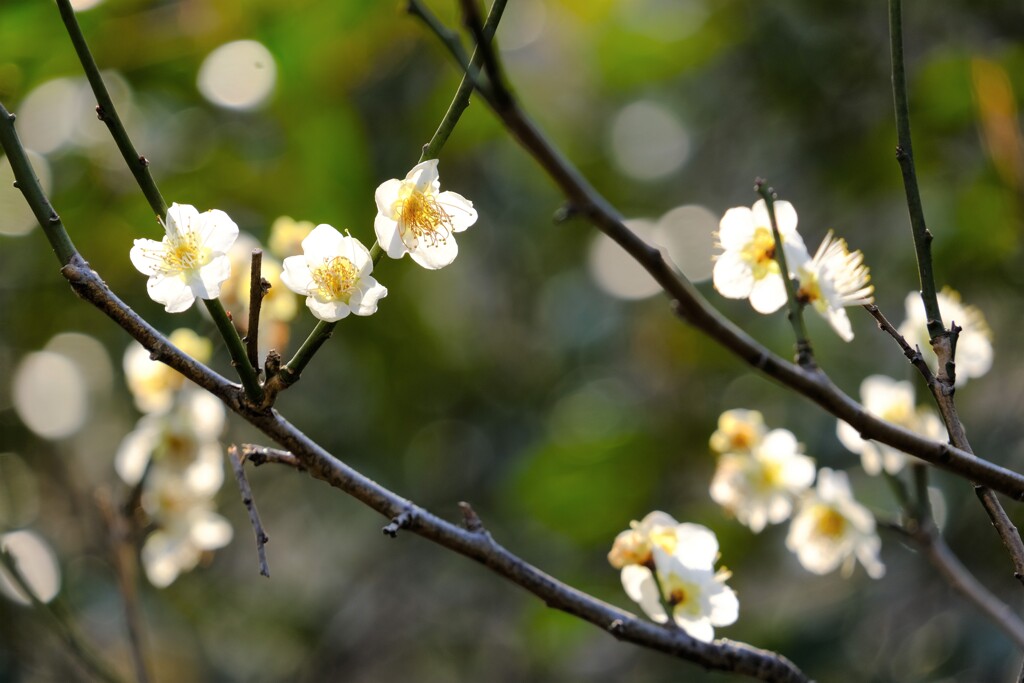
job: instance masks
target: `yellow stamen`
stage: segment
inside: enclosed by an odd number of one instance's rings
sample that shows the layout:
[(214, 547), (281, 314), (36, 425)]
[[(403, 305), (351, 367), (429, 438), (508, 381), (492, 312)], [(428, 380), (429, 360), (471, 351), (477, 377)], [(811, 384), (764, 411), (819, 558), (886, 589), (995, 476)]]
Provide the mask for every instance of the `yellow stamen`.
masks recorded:
[(417, 240), (423, 239), (429, 247), (439, 244), (444, 244), (454, 231), (454, 226), (451, 217), (440, 204), (434, 196), (413, 189), (407, 196), (396, 203), (395, 212), (399, 217), (399, 224), (403, 239), (408, 232)]
[(311, 269), (311, 274), (322, 299), (333, 301), (341, 301), (348, 303), (349, 298), (358, 280), (358, 269), (350, 260), (342, 256), (335, 256), (325, 260), (322, 266)]
[(778, 271), (778, 267), (774, 259), (775, 255), (775, 241), (771, 230), (765, 227), (758, 227), (755, 231), (753, 238), (742, 251), (742, 258), (752, 266), (755, 279), (761, 279), (770, 273)]
[(833, 508), (829, 507), (822, 507), (818, 512), (815, 527), (816, 532), (820, 535), (833, 539), (837, 539), (841, 537), (845, 529), (847, 521), (845, 517)]

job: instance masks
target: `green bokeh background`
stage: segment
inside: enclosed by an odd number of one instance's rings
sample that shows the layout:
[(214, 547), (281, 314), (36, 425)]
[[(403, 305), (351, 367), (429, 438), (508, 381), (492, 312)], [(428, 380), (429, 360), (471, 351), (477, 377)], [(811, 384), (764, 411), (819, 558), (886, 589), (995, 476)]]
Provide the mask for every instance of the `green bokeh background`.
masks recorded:
[[(279, 409), (349, 465), (441, 515), (456, 519), (458, 501), (470, 500), (498, 541), (553, 575), (614, 604), (632, 608), (604, 557), (616, 533), (654, 508), (715, 530), (741, 602), (741, 620), (718, 635), (781, 651), (819, 681), (1008, 681), (1020, 668), (1020, 654), (895, 536), (882, 535), (886, 578), (810, 576), (784, 548), (785, 525), (753, 535), (711, 503), (707, 491), (715, 463), (706, 443), (723, 409), (760, 409), (771, 426), (791, 429), (822, 466), (849, 469), (858, 498), (884, 516), (896, 510), (883, 481), (866, 477), (835, 437), (835, 420), (752, 371), (676, 320), (661, 297), (626, 302), (601, 291), (587, 266), (595, 231), (581, 221), (552, 222), (561, 198), (537, 165), (512, 141), (481, 102), (475, 100), (441, 155), (442, 185), (473, 199), (481, 220), (459, 239), (460, 257), (448, 269), (428, 273), (407, 260), (383, 262), (375, 273), (391, 290), (374, 317), (345, 320)], [(700, 204), (715, 214), (753, 202), (752, 180), (763, 175), (796, 207), (805, 241), (813, 246), (833, 227), (866, 255), (882, 310), (898, 323), (916, 272), (895, 150), (884, 2), (789, 0), (512, 0), (500, 33), (509, 77), (525, 107), (601, 192), (628, 217), (657, 218), (676, 205)], [(223, 209), (260, 240), (279, 215), (331, 224), (371, 243), (375, 186), (408, 171), (444, 113), (460, 77), (438, 42), (393, 1), (357, 0), (109, 0), (79, 16), (100, 67), (118, 72), (130, 86), (136, 137), (167, 200)], [(141, 588), (152, 668), (157, 681), (624, 681), (733, 680), (626, 644), (554, 610), (475, 564), (407, 534), (385, 539), (377, 514), (303, 474), (266, 467), (250, 475), (268, 534), (272, 580), (259, 577), (245, 511), (230, 480), (219, 496), (220, 510), (236, 527), (233, 543), (167, 589)], [(1016, 340), (1022, 310), (1020, 93), (1024, 93), (1024, 14), (1016, 0), (917, 2), (904, 8), (915, 149), (939, 278), (984, 311), (995, 335), (995, 368), (956, 394), (976, 452), (1009, 467), (1024, 469), (1023, 370)], [(112, 454), (137, 417), (119, 367), (129, 337), (71, 294), (39, 229), (0, 242), (0, 451), (17, 453), (36, 475), (42, 503), (30, 526), (55, 545), (64, 575), (63, 595), (93, 640), (118, 661), (127, 664), (117, 589), (92, 491), (116, 485)], [(121, 297), (165, 332), (186, 324), (212, 336), (212, 325), (195, 310), (173, 317), (152, 302), (127, 256), (133, 238), (159, 236), (148, 206), (106, 143), (52, 152), (53, 201), (81, 252)], [(13, 408), (9, 381), (20, 359), (63, 331), (87, 332), (107, 347), (115, 369), (113, 389), (95, 394), (89, 424), (78, 436), (52, 443), (30, 433)], [(5, 0), (0, 6), (0, 100), (13, 111), (40, 83), (82, 74), (53, 4), (39, 0)], [(617, 112), (641, 99), (671, 111), (688, 133), (690, 154), (679, 170), (649, 182), (624, 173), (608, 140)], [(277, 86), (266, 106), (235, 113), (209, 104), (195, 88), (198, 66), (215, 47), (239, 38), (262, 41), (277, 61)], [(984, 583), (1018, 609), (1020, 586), (968, 483), (940, 473), (932, 476), (948, 504), (947, 538)], [(0, 600), (0, 681), (77, 680), (83, 676), (39, 615)], [(857, 309), (850, 311), (857, 339), (845, 345), (817, 317), (808, 321), (822, 367), (851, 395), (872, 372), (916, 380), (897, 348)], [(757, 316), (746, 302), (724, 301), (703, 281), (699, 286), (724, 313), (778, 353), (789, 355), (792, 343), (784, 315)], [(233, 418), (225, 442), (262, 441), (248, 426)], [(303, 311), (291, 327), (293, 351), (315, 321)], [(457, 27), (454, 3), (433, 2), (440, 17)], [(219, 351), (214, 365), (228, 374), (226, 353)]]

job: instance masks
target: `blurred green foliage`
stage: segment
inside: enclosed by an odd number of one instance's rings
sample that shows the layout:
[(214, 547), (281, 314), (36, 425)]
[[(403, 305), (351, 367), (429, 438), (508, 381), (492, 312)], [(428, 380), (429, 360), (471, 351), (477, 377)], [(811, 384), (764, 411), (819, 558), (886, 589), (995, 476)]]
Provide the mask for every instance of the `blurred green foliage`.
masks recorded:
[[(553, 575), (613, 603), (632, 609), (604, 555), (616, 533), (654, 508), (715, 529), (741, 601), (740, 621), (719, 635), (779, 650), (817, 679), (831, 681), (1006, 680), (1019, 669), (1019, 653), (894, 536), (883, 536), (886, 579), (810, 576), (784, 550), (784, 527), (753, 535), (713, 506), (706, 490), (715, 465), (706, 443), (720, 412), (736, 406), (761, 410), (771, 426), (792, 429), (820, 465), (850, 469), (857, 496), (882, 516), (896, 512), (883, 482), (857, 474), (857, 460), (836, 441), (834, 420), (757, 375), (677, 321), (660, 297), (624, 302), (598, 288), (587, 265), (595, 232), (581, 221), (552, 224), (561, 199), (538, 167), (507, 136), (480, 100), (474, 102), (441, 155), (442, 185), (473, 200), (482, 217), (459, 241), (461, 257), (443, 272), (387, 260), (374, 273), (391, 291), (374, 317), (344, 320), (298, 385), (279, 401), (279, 410), (342, 460), (442, 515), (456, 518), (458, 500), (470, 500), (499, 541)], [(809, 246), (833, 227), (867, 257), (881, 309), (897, 322), (917, 276), (894, 147), (884, 3), (728, 0), (516, 0), (497, 36), (516, 92), (559, 146), (627, 217), (656, 218), (680, 204), (701, 204), (715, 214), (753, 202), (752, 180), (763, 175), (796, 207)], [(261, 241), (278, 215), (331, 224), (371, 243), (375, 186), (408, 171), (443, 115), (460, 76), (439, 44), (393, 1), (108, 0), (79, 16), (100, 67), (122, 76), (130, 129), (168, 200), (224, 210)], [(623, 644), (544, 605), (471, 563), (406, 534), (385, 540), (377, 516), (314, 480), (268, 466), (250, 474), (268, 533), (272, 580), (258, 577), (246, 515), (229, 481), (219, 500), (236, 531), (234, 543), (163, 591), (142, 586), (148, 649), (157, 681), (615, 681), (724, 680), (728, 678)], [(957, 394), (976, 451), (1009, 467), (1024, 468), (1024, 431), (1020, 418), (1024, 368), (1011, 340), (1022, 310), (1020, 101), (1024, 88), (1024, 14), (1015, 0), (909, 2), (905, 10), (915, 148), (940, 281), (983, 309), (995, 333), (996, 367)], [(32, 526), (56, 545), (64, 574), (64, 594), (98, 645), (127, 664), (118, 593), (92, 491), (115, 485), (112, 454), (137, 417), (118, 369), (129, 338), (70, 293), (38, 228), (24, 236), (0, 236), (0, 451), (18, 453), (36, 475), (43, 505)], [(212, 336), (213, 326), (195, 310), (172, 318), (151, 301), (127, 257), (133, 238), (159, 236), (159, 228), (88, 105), (72, 112), (88, 143), (67, 144), (46, 155), (53, 178), (52, 198), (79, 249), (119, 295), (165, 332), (186, 324)], [(86, 332), (104, 344), (116, 369), (113, 389), (95, 392), (89, 422), (75, 437), (49, 443), (26, 430), (13, 409), (8, 382), (20, 358), (66, 330)], [(5, 0), (0, 6), (0, 101), (16, 112), (32, 91), (55, 78), (82, 77), (52, 2)], [(240, 38), (260, 41), (276, 59), (277, 81), (268, 103), (249, 112), (217, 108), (196, 90), (197, 71), (212, 49)], [(626, 174), (610, 135), (618, 112), (640, 99), (670, 111), (685, 134), (687, 154), (675, 170), (646, 181)], [(949, 541), (988, 586), (1018, 607), (1019, 585), (967, 482), (936, 474), (949, 506)], [(0, 601), (0, 681), (81, 679), (62, 646), (27, 609)], [(913, 377), (900, 353), (862, 311), (850, 311), (857, 339), (846, 346), (818, 319), (808, 321), (821, 364), (851, 395), (868, 373)], [(788, 356), (792, 345), (784, 316), (758, 317), (745, 302), (724, 301), (701, 283), (717, 306), (770, 348)], [(292, 352), (314, 324), (304, 310), (292, 325)], [(249, 427), (235, 420), (225, 442), (261, 441)], [(459, 26), (453, 2), (431, 3), (450, 25)], [(222, 350), (215, 366), (230, 371)]]

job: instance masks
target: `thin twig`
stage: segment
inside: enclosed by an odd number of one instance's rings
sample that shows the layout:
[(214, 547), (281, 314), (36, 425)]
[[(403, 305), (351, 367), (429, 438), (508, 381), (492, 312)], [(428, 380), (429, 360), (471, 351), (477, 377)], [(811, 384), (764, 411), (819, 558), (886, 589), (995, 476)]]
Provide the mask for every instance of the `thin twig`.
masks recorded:
[(935, 385), (936, 379), (924, 358), (919, 348), (910, 346), (907, 341), (881, 312), (876, 304), (867, 304), (863, 306), (876, 320), (880, 330), (884, 331), (895, 340), (900, 347), (908, 361), (920, 372), (929, 387)]
[(896, 154), (902, 173), (920, 277), (921, 295), (925, 310), (929, 335), (933, 340), (945, 334), (937, 299), (931, 252), (932, 235), (927, 229), (917, 181), (913, 154), (903, 45), (902, 22), (902, 0), (889, 0), (890, 44), (892, 67), (892, 81), (898, 145)]
[(755, 182), (755, 189), (765, 201), (769, 216), (774, 242), (774, 256), (780, 269), (780, 274), (784, 282), (787, 296), (788, 317), (794, 332), (796, 347), (796, 358), (798, 365), (812, 371), (817, 368), (803, 317), (803, 303), (799, 300), (797, 283), (790, 273), (783, 244), (783, 239), (778, 227), (775, 206), (776, 195), (773, 188), (769, 187), (764, 179), (758, 178)]
[(241, 449), (241, 455), (243, 459), (248, 461), (257, 467), (269, 463), (273, 463), (286, 465), (300, 471), (305, 471), (305, 468), (299, 458), (287, 451), (253, 444), (242, 444)]
[(261, 270), (263, 253), (261, 249), (256, 248), (252, 250), (251, 259), (248, 320), (245, 340), (248, 360), (258, 374), (260, 367), (258, 350), (259, 328), (262, 300), (269, 290), (271, 286), (269, 282), (263, 278)]
[(242, 498), (243, 503), (246, 508), (254, 533), (258, 558), (259, 574), (269, 578), (270, 572), (267, 560), (265, 546), (269, 539), (263, 527), (248, 480), (245, 473), (243, 456), (239, 456), (239, 449), (234, 445), (230, 445), (227, 450), (228, 458), (231, 464)]
[[(95, 500), (106, 525), (111, 553), (123, 606), (126, 626), (132, 659), (138, 683), (148, 683), (149, 677), (146, 662), (141, 610), (139, 606), (137, 583), (137, 559), (133, 528), (133, 514), (134, 506), (127, 502), (119, 506), (112, 503), (108, 490), (102, 489), (96, 492)], [(128, 496), (130, 500), (134, 495), (134, 491), (129, 491)]]
[(37, 596), (19, 567), (17, 559), (5, 546), (0, 545), (0, 564), (14, 583), (35, 609), (48, 616), (47, 621), (77, 659), (94, 678), (109, 683), (123, 683), (123, 679), (110, 664), (97, 654), (94, 650), (83, 638), (71, 620), (70, 615), (58, 598), (45, 603)]
[[(493, 40), (493, 30), (490, 36), (486, 30), (477, 5), (477, 0), (460, 0), (464, 24), (473, 36), (477, 46), (474, 55), (480, 54), (483, 67), (488, 76), (491, 86), (491, 91), (498, 102), (502, 102), (511, 97), (500, 62), (494, 49)], [(504, 9), (505, 0), (496, 0), (491, 9), (491, 15), (499, 18)]]
[(106, 124), (124, 160), (146, 197), (152, 209), (159, 218), (163, 218), (167, 212), (167, 205), (151, 174), (148, 159), (137, 152), (115, 108), (79, 25), (70, 0), (57, 0), (58, 9), (98, 103), (96, 111), (99, 119)]

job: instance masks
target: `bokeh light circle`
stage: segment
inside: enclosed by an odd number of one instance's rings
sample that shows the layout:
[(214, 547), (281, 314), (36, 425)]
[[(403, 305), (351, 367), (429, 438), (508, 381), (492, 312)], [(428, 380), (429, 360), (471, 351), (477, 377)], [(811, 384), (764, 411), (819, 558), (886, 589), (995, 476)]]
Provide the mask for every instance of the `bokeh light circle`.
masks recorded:
[(15, 370), (12, 391), (15, 410), (25, 425), (42, 438), (54, 440), (71, 436), (83, 426), (88, 410), (88, 399), (85, 379), (75, 363), (63, 355), (47, 351), (27, 355)]
[(197, 85), (203, 96), (213, 104), (229, 109), (246, 110), (257, 108), (267, 100), (276, 83), (277, 71), (275, 60), (269, 50), (259, 42), (251, 40), (240, 40), (222, 45), (209, 54), (199, 69)]
[[(60, 589), (61, 575), (56, 555), (47, 542), (34, 532), (26, 530), (20, 530), (0, 536), (0, 544), (16, 561), (19, 573), (33, 593), (40, 601), (47, 603), (55, 597)], [(30, 599), (5, 569), (0, 568), (0, 592), (13, 601), (25, 605), (32, 604)]]

